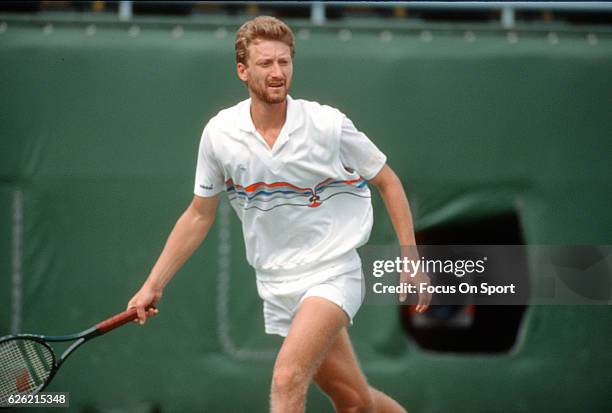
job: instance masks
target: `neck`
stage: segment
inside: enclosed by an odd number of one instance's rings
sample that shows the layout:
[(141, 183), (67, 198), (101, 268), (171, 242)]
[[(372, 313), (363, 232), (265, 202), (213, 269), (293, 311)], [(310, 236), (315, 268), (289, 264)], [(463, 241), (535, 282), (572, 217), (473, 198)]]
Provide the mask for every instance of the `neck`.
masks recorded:
[(256, 129), (258, 130), (281, 129), (285, 122), (287, 111), (287, 99), (280, 103), (274, 104), (269, 104), (251, 96), (251, 106), (250, 111), (253, 123)]

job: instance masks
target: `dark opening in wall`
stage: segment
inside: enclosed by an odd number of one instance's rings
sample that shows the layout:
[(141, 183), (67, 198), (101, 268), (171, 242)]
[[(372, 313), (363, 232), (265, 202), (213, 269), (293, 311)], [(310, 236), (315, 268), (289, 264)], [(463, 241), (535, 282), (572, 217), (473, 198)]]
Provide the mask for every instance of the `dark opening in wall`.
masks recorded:
[[(525, 309), (525, 305), (475, 305), (457, 306), (445, 305), (443, 306), (433, 306), (423, 315), (414, 314), (413, 306), (400, 306), (402, 324), (406, 332), (424, 349), (444, 352), (489, 353), (508, 352), (516, 341)], [(418, 232), (416, 236), (418, 245), (525, 245), (517, 213), (511, 212), (475, 220), (449, 223)], [(527, 274), (527, 261), (521, 264), (525, 270), (519, 273)]]

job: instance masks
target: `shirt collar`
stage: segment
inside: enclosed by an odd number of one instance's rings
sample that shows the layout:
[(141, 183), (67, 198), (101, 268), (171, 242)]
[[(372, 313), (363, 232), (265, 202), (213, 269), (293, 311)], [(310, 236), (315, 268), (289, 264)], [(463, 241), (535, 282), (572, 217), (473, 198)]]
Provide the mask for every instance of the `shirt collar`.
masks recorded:
[[(303, 116), (299, 108), (299, 104), (292, 99), (291, 96), (287, 95), (287, 114), (285, 122), (283, 126), (283, 131), (288, 134), (292, 133), (302, 125)], [(238, 127), (242, 130), (247, 132), (254, 133), (256, 130), (251, 117), (250, 112), (251, 98), (241, 102), (239, 112)]]

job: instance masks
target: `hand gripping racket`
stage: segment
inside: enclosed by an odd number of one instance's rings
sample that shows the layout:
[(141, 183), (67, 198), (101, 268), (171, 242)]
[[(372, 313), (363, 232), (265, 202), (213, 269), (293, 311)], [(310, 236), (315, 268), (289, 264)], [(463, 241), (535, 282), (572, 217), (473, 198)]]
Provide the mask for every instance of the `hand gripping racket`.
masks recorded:
[[(48, 385), (64, 362), (78, 347), (87, 341), (104, 334), (137, 318), (137, 312), (135, 308), (130, 309), (109, 318), (79, 333), (62, 336), (49, 336), (26, 334), (11, 335), (0, 338), (0, 407), (7, 402), (10, 395), (19, 395), (34, 394), (40, 392)], [(48, 343), (75, 341), (63, 353), (58, 360), (54, 351)]]

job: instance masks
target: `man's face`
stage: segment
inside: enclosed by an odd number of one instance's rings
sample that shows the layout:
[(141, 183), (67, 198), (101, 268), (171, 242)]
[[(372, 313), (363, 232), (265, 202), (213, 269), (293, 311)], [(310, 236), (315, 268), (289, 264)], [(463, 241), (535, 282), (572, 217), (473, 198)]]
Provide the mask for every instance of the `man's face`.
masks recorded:
[(281, 103), (285, 101), (290, 88), (292, 76), (292, 61), (290, 47), (283, 42), (270, 40), (256, 40), (249, 46), (247, 64), (238, 63), (237, 68), (238, 75), (247, 85), (252, 97), (269, 104), (274, 104)]

